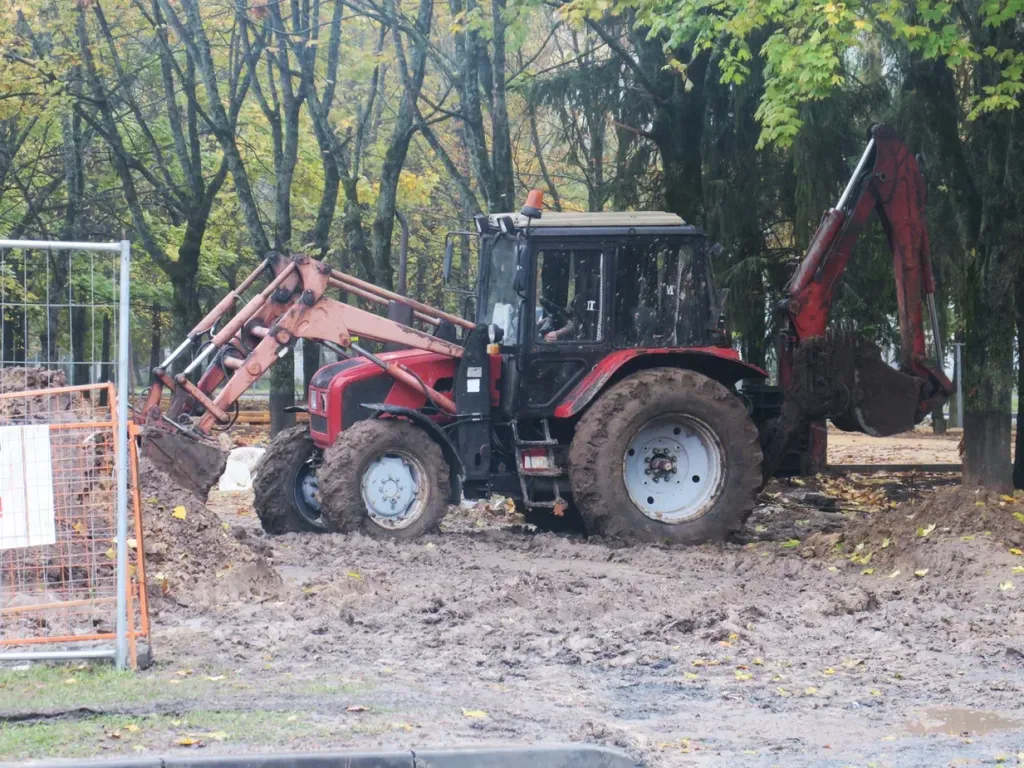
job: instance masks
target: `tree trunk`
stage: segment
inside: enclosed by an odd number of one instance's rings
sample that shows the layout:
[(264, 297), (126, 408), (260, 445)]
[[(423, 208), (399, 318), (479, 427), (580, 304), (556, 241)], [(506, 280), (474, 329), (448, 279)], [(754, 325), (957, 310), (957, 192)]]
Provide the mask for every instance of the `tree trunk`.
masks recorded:
[[(13, 363), (24, 363), (26, 355), (26, 312), (24, 307), (18, 307), (6, 306), (0, 322), (2, 329), (2, 339), (3, 349), (0, 358), (0, 367)], [(19, 267), (15, 267), (13, 271), (13, 281), (19, 286), (24, 288), (25, 283), (23, 270)]]
[(1009, 264), (1006, 253), (978, 254), (978, 261), (987, 268), (975, 267), (968, 279), (963, 309), (966, 344), (964, 352), (964, 419), (965, 445), (963, 483), (1004, 491), (1012, 488), (1012, 471), (1010, 449), (1012, 394), (1015, 383), (1013, 368), (1014, 323), (1007, 322), (1007, 318), (1016, 317), (1014, 306), (1015, 269)]
[[(87, 325), (88, 320), (85, 306), (75, 306), (70, 311), (71, 320), (69, 330), (71, 348), (72, 368), (71, 385), (76, 386), (90, 383), (93, 360), (86, 360), (86, 338), (88, 330)], [(101, 361), (106, 361), (106, 357), (101, 355)]]
[(289, 353), (274, 363), (270, 371), (270, 384), (269, 407), (271, 422), (271, 438), (283, 430), (295, 425), (295, 414), (284, 411), (284, 408), (294, 405), (295, 401), (294, 395), (295, 375), (294, 355)]
[(303, 401), (308, 402), (309, 387), (313, 377), (319, 369), (320, 365), (320, 345), (316, 342), (309, 339), (303, 339), (302, 343), (303, 347)]
[(154, 304), (151, 309), (151, 337), (149, 363), (149, 372), (147, 375), (147, 383), (153, 369), (159, 366), (163, 359), (162, 348), (162, 327), (161, 308), (159, 304)]
[[(104, 313), (102, 321), (101, 359), (100, 378), (101, 382), (110, 382), (114, 381), (114, 365), (111, 359), (112, 351), (112, 325), (110, 313)], [(104, 407), (107, 403), (107, 392), (105, 389), (101, 391), (100, 400), (100, 404)]]
[(1016, 300), (1016, 322), (1018, 363), (1017, 380), (1017, 390), (1018, 400), (1016, 422), (1016, 433), (1012, 479), (1015, 488), (1024, 489), (1024, 264), (1018, 274)]
[[(515, 211), (514, 174), (510, 127), (505, 84), (506, 60), (506, 52), (505, 35), (507, 23), (504, 17), (507, 0), (492, 0), (492, 12), (493, 34), (491, 42), (493, 49), (493, 62), (491, 68), (493, 75), (493, 104), (491, 116), (492, 134), (493, 168), (498, 199), (498, 211)], [(482, 52), (486, 56), (486, 47)]]
[(358, 178), (344, 178), (342, 184), (345, 196), (344, 213), (342, 227), (348, 252), (350, 256), (350, 263), (357, 264), (361, 267), (364, 277), (367, 281), (376, 283), (376, 271), (362, 222), (358, 193)]

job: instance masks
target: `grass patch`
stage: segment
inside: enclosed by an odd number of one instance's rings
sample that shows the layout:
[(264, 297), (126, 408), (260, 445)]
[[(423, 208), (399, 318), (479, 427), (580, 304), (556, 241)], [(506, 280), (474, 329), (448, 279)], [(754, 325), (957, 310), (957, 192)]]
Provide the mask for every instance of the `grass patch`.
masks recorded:
[(146, 751), (165, 752), (175, 749), (197, 750), (202, 746), (226, 745), (271, 746), (287, 749), (308, 748), (312, 741), (328, 745), (352, 738), (353, 730), (348, 723), (320, 721), (306, 713), (259, 710), (243, 711), (199, 710), (182, 716), (150, 715), (140, 717), (100, 716), (74, 720), (58, 720), (20, 724), (16, 723), (0, 725), (0, 760), (20, 760), (59, 757), (85, 757), (99, 755), (131, 754)]
[[(27, 711), (41, 711), (70, 709), (78, 707), (130, 706), (134, 704), (190, 698), (219, 686), (236, 687), (245, 684), (218, 670), (192, 670), (189, 674), (178, 675), (176, 670), (166, 669), (143, 672), (119, 671), (110, 666), (94, 664), (64, 665), (36, 664), (26, 670), (0, 669), (0, 714)], [(208, 678), (224, 675), (224, 681), (213, 681)]]

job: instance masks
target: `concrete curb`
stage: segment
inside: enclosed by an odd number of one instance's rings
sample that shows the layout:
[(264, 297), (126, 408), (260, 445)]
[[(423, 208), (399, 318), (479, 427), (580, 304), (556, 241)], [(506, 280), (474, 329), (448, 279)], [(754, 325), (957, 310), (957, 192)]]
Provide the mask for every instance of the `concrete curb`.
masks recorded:
[(524, 768), (635, 768), (636, 764), (626, 753), (612, 748), (587, 744), (554, 744), (529, 746), (477, 747), (399, 751), (349, 751), (296, 753), (290, 754), (196, 755), (186, 752), (178, 752), (163, 756), (100, 760), (48, 760), (17, 763), (0, 763), (1, 767), (38, 768), (362, 768)]

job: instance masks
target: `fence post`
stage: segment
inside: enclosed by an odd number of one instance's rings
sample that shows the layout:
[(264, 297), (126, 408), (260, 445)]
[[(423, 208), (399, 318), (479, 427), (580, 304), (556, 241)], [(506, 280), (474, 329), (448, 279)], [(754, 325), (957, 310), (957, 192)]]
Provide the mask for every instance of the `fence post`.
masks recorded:
[(121, 240), (120, 248), (118, 368), (117, 373), (117, 428), (118, 432), (117, 449), (117, 533), (116, 552), (117, 564), (116, 607), (116, 664), (119, 669), (126, 669), (128, 654), (128, 610), (127, 601), (128, 579), (127, 530), (127, 474), (128, 441), (131, 437), (128, 428), (130, 313), (130, 244), (128, 240)]

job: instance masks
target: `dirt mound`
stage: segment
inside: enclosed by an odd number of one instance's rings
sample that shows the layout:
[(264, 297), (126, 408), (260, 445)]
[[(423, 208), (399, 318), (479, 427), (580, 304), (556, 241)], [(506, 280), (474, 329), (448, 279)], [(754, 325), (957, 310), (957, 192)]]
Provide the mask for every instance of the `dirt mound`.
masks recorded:
[(860, 541), (906, 540), (925, 539), (935, 535), (961, 536), (970, 535), (986, 535), (1015, 547), (1024, 544), (1024, 497), (1017, 499), (959, 486), (940, 489), (909, 505), (874, 512), (866, 519), (851, 524), (847, 530), (847, 538), (853, 537)]
[[(42, 390), (65, 387), (69, 385), (63, 371), (40, 368), (15, 367), (0, 369), (0, 395), (8, 395), (0, 398), (0, 425), (22, 424), (63, 423), (95, 420), (97, 407), (80, 392), (46, 393)], [(109, 410), (105, 415), (109, 419)]]
[(189, 607), (211, 607), (228, 600), (249, 600), (276, 594), (281, 585), (281, 578), (265, 559), (232, 535), (227, 526), (190, 491), (175, 482), (143, 457), (139, 469), (149, 589), (155, 596), (166, 598), (177, 605)]
[(886, 575), (939, 573), (954, 576), (968, 566), (976, 556), (970, 548), (970, 542), (986, 543), (984, 560), (993, 565), (1021, 565), (1019, 554), (1024, 546), (1024, 497), (1019, 499), (956, 486), (941, 489), (907, 505), (877, 510), (848, 523), (840, 534), (818, 535), (807, 540), (801, 553), (806, 557), (845, 557), (851, 567), (860, 569), (865, 573)]

